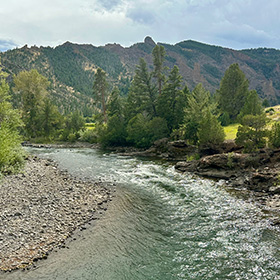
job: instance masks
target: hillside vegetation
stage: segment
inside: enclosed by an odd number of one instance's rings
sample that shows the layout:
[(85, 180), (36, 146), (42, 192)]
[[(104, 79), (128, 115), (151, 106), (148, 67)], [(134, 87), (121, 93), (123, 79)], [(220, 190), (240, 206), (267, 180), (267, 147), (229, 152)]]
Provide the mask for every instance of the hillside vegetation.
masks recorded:
[[(138, 43), (126, 48), (116, 44), (109, 44), (105, 46), (97, 47), (90, 45), (80, 45), (67, 42), (60, 46), (54, 48), (48, 47), (23, 47), (5, 52), (0, 54), (3, 70), (10, 75), (10, 82), (13, 74), (17, 74), (21, 71), (35, 69), (51, 81), (51, 95), (62, 112), (70, 112), (77, 109), (81, 110), (86, 115), (92, 115), (92, 110), (90, 104), (92, 104), (92, 84), (97, 68), (101, 68), (108, 74), (110, 86), (117, 85), (122, 95), (127, 95), (129, 86), (140, 58), (147, 60), (148, 68), (152, 70), (152, 50), (155, 46), (155, 42), (148, 36), (143, 43)], [(238, 51), (187, 40), (174, 45), (162, 44), (166, 51), (166, 66), (172, 69), (174, 65), (178, 66), (184, 82), (192, 90), (198, 83), (202, 83), (204, 87), (212, 93), (216, 91), (227, 68), (234, 63), (238, 63), (240, 67), (250, 82), (250, 89), (256, 89), (260, 97), (268, 99), (271, 105), (279, 104), (280, 98), (280, 83), (278, 78), (280, 73), (280, 51), (273, 49), (255, 49)]]

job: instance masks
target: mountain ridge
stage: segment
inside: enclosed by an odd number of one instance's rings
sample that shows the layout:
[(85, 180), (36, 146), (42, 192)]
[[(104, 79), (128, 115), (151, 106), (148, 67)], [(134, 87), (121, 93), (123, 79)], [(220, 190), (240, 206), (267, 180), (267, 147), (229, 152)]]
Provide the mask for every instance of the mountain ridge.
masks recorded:
[[(76, 44), (68, 41), (54, 48), (50, 47), (26, 46), (0, 53), (2, 67), (10, 76), (11, 81), (13, 76), (23, 70), (30, 70), (34, 68), (51, 81), (50, 93), (53, 98), (62, 110), (67, 111), (78, 109), (90, 114), (90, 107), (93, 102), (91, 94), (94, 74), (99, 66), (108, 73), (109, 82), (120, 87), (122, 93), (127, 94), (130, 82), (134, 74), (134, 70), (142, 56), (147, 62), (148, 66), (152, 70), (152, 50), (156, 44), (152, 38), (148, 36), (143, 40), (128, 47), (124, 47), (116, 43), (111, 43), (97, 47), (90, 44)], [(238, 63), (240, 67), (250, 82), (250, 88), (256, 89), (261, 98), (266, 98), (273, 104), (280, 103), (280, 51), (276, 49), (266, 48), (236, 50), (202, 43), (191, 40), (186, 40), (175, 44), (157, 43), (164, 46), (166, 50), (166, 58), (165, 65), (171, 69), (176, 64), (179, 68), (184, 81), (191, 90), (198, 83), (202, 83), (206, 89), (213, 93), (217, 90), (226, 69), (233, 63)]]

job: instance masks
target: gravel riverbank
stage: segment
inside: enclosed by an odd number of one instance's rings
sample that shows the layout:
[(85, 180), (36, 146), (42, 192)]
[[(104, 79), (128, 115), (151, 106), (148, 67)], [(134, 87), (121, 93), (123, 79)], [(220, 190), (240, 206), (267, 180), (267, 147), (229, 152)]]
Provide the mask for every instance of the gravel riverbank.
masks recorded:
[(83, 230), (86, 223), (98, 218), (100, 214), (107, 210), (107, 204), (112, 198), (115, 189), (113, 185), (109, 185), (101, 182), (96, 183), (83, 181), (74, 177), (70, 176), (67, 172), (59, 170), (56, 164), (51, 161), (42, 159), (35, 157), (29, 157), (26, 162), (26, 165), (22, 173), (15, 175), (5, 177), (0, 182), (0, 270), (4, 271), (28, 267), (36, 260), (44, 258), (56, 247), (63, 246), (65, 239), (71, 235), (75, 230)]

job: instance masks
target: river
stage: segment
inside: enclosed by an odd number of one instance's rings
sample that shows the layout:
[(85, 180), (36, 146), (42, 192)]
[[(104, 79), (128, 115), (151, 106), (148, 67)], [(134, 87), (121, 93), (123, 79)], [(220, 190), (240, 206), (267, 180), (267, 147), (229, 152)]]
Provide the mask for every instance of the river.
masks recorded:
[(190, 174), (181, 174), (175, 171), (173, 166), (167, 163), (104, 153), (98, 150), (90, 149), (35, 149), (31, 152), (56, 161), (62, 169), (67, 169), (71, 174), (88, 179), (116, 182), (116, 194), (104, 215), (91, 225), (87, 225), (87, 230), (74, 234), (75, 238), (64, 248), (50, 254), (47, 260), (37, 262), (36, 269), (28, 271), (18, 271), (2, 275), (3, 279), (35, 279), (64, 280), (69, 279), (126, 280), (219, 279), (280, 279), (280, 237), (278, 229), (271, 226), (268, 216), (256, 204), (229, 190), (220, 182), (202, 179)]

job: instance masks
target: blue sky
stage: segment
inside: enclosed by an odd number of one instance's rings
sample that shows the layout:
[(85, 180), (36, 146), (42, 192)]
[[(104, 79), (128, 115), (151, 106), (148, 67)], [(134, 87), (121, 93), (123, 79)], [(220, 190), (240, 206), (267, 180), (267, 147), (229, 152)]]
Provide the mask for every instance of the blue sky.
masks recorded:
[(275, 0), (179, 0), (52, 0), (11, 0), (1, 1), (0, 18), (0, 50), (5, 50), (25, 45), (50, 46), (56, 46), (67, 41), (78, 43), (88, 43), (97, 46), (104, 45), (108, 43), (118, 43), (124, 46), (129, 46), (137, 42), (143, 41), (146, 36), (150, 36), (157, 42), (174, 44), (181, 41), (190, 39), (205, 43), (238, 49), (264, 47), (280, 49), (280, 19), (279, 15), (280, 7), (280, 1)]

